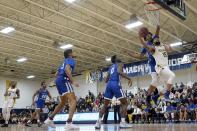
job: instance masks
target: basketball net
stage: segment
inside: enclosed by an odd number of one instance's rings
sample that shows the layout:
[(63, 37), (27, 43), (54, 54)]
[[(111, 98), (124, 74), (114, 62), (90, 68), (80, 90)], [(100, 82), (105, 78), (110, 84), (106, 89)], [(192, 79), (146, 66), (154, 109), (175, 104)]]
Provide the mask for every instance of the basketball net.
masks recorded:
[(158, 6), (156, 2), (147, 2), (146, 4), (145, 2), (144, 10), (148, 19), (149, 23), (150, 23), (155, 26), (160, 25), (160, 11), (159, 13), (160, 8), (158, 7), (156, 6)]

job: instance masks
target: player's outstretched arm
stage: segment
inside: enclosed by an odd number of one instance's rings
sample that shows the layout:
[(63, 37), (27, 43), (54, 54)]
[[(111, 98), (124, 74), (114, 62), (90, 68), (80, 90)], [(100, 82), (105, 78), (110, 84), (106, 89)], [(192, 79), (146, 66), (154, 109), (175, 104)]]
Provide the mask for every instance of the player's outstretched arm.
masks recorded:
[(128, 51), (128, 55), (132, 57), (138, 58), (139, 59), (143, 59), (145, 56), (145, 54), (141, 53), (129, 52)]
[(67, 64), (65, 68), (65, 73), (66, 73), (68, 77), (71, 82), (72, 83), (73, 83), (72, 72), (70, 65)]
[(109, 73), (107, 73), (107, 77), (106, 77), (105, 82), (106, 84), (109, 80), (109, 76), (110, 77)]
[(124, 78), (128, 80), (129, 87), (130, 86), (132, 86), (132, 81), (130, 77), (124, 73), (123, 72), (123, 66), (120, 62), (120, 64), (118, 64), (118, 73)]
[(8, 91), (7, 88), (4, 94), (5, 97), (8, 96)]
[(34, 101), (36, 96), (39, 94), (39, 90), (38, 90), (33, 94), (32, 99), (32, 105), (34, 105)]
[(49, 99), (52, 100), (52, 96), (50, 92), (47, 90)]
[(72, 71), (70, 65), (67, 64), (65, 68), (65, 72), (67, 75), (71, 83), (72, 84), (77, 87), (79, 87), (79, 84), (78, 83), (74, 83), (74, 81), (72, 75)]
[(145, 48), (150, 52), (153, 54), (154, 54), (155, 50), (156, 49), (152, 46), (147, 45), (143, 40), (143, 39), (140, 35), (139, 38), (141, 43), (144, 47)]
[(13, 99), (19, 99), (20, 97), (20, 90), (18, 88), (16, 92), (17, 96)]

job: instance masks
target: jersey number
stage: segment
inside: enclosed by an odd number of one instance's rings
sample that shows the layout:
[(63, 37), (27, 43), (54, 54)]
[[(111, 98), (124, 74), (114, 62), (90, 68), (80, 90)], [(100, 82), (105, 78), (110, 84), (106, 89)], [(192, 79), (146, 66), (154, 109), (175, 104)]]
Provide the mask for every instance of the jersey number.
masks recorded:
[(114, 68), (112, 68), (110, 73), (113, 74), (114, 72)]
[(164, 52), (162, 53), (164, 57), (168, 57), (167, 52)]
[(42, 99), (46, 99), (47, 97), (47, 95), (42, 95)]

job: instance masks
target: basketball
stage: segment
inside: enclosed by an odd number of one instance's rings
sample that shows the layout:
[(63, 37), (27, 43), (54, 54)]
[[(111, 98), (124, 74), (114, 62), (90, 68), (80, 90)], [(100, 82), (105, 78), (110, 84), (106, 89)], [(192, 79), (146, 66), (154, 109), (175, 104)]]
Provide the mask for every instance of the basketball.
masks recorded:
[(149, 33), (149, 32), (148, 28), (144, 27), (143, 27), (141, 28), (140, 28), (139, 32), (139, 36), (144, 37)]

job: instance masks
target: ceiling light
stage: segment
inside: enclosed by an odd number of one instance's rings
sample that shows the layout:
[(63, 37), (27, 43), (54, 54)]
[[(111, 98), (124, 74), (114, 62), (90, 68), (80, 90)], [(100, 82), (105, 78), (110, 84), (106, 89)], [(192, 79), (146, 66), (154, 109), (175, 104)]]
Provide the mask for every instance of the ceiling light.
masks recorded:
[(71, 3), (75, 2), (77, 0), (65, 0), (66, 2)]
[(35, 78), (35, 76), (34, 75), (30, 75), (26, 77), (29, 79)]
[(111, 60), (111, 57), (106, 57), (105, 61), (106, 60), (108, 62), (112, 61)]
[(130, 29), (140, 26), (143, 24), (141, 21), (137, 21), (135, 22), (130, 23), (126, 25), (125, 24), (125, 28)]
[(12, 27), (7, 27), (1, 30), (0, 31), (1, 33), (6, 34), (7, 34), (12, 32), (16, 29)]
[(63, 49), (68, 49), (73, 47), (73, 45), (71, 44), (67, 44), (65, 45), (61, 45), (60, 48)]
[(16, 61), (20, 63), (23, 62), (27, 61), (27, 58), (23, 57), (16, 60)]
[(182, 45), (182, 42), (178, 42), (170, 44), (171, 47), (173, 47)]

